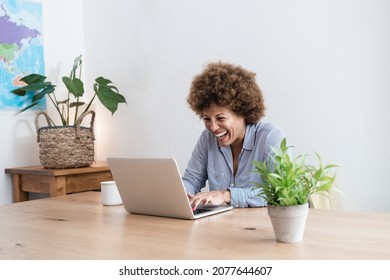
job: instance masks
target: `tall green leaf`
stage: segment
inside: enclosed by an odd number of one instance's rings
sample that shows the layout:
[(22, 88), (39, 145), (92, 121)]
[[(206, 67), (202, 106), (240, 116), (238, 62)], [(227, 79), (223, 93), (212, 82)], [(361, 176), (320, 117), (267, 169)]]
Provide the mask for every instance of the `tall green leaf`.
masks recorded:
[(81, 97), (84, 93), (84, 87), (83, 83), (80, 79), (76, 78), (71, 79), (71, 78), (65, 76), (61, 79), (64, 83), (69, 92), (73, 94), (76, 97)]
[(112, 86), (109, 85), (110, 81), (101, 77), (97, 79), (95, 84), (94, 87), (95, 92), (99, 99), (102, 104), (113, 114), (116, 112), (119, 103), (126, 103), (126, 100), (124, 96), (118, 93), (116, 87)]
[(46, 77), (42, 75), (38, 74), (31, 74), (26, 76), (22, 78), (21, 77), (21, 81), (25, 82), (26, 84), (41, 83), (45, 81)]

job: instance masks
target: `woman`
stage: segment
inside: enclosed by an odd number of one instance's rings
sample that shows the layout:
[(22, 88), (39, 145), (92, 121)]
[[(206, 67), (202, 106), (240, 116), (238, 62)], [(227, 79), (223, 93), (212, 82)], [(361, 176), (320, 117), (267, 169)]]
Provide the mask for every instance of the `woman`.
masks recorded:
[[(225, 203), (237, 207), (256, 207), (265, 206), (265, 202), (256, 195), (252, 182), (261, 180), (258, 175), (251, 172), (253, 168), (252, 160), (267, 161), (273, 154), (272, 147), (279, 147), (281, 140), (285, 137), (283, 132), (273, 124), (259, 121), (264, 115), (265, 108), (262, 94), (255, 80), (255, 74), (238, 66), (220, 62), (209, 64), (202, 73), (194, 78), (187, 101), (193, 111), (203, 119), (206, 128), (200, 136), (184, 174), (183, 179), (192, 208), (196, 209), (199, 204), (203, 205), (210, 204), (216, 205)], [(210, 191), (200, 192), (206, 185), (207, 180)]]

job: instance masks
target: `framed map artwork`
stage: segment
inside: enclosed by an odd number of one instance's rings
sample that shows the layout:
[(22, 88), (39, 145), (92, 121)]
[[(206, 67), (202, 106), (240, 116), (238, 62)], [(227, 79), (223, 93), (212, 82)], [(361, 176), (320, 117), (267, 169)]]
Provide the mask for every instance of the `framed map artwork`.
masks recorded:
[[(42, 4), (25, 0), (0, 0), (0, 110), (17, 110), (25, 106), (27, 99), (32, 97), (33, 94), (20, 97), (10, 92), (14, 88), (23, 85), (20, 80), (23, 76), (34, 73), (44, 74), (43, 44), (42, 31)], [(46, 106), (44, 102), (39, 108), (44, 110)]]

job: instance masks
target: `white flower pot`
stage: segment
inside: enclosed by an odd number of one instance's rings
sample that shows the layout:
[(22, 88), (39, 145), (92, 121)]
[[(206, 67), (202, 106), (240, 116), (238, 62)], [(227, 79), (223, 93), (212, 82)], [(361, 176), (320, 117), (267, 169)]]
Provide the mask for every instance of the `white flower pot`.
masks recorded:
[(309, 208), (307, 203), (303, 205), (291, 206), (275, 206), (269, 205), (267, 208), (272, 224), (275, 235), (277, 241), (286, 243), (297, 242), (302, 241), (306, 223)]

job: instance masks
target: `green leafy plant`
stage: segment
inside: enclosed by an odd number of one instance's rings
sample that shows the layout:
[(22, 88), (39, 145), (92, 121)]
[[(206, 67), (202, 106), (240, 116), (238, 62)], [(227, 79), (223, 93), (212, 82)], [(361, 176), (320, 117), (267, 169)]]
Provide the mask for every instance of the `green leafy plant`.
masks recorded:
[[(127, 103), (125, 97), (119, 93), (117, 87), (113, 85), (111, 81), (105, 78), (101, 77), (96, 78), (93, 86), (94, 94), (88, 103), (83, 102), (81, 99), (84, 93), (84, 85), (81, 79), (82, 65), (82, 57), (80, 54), (74, 61), (72, 69), (69, 76), (62, 77), (62, 80), (68, 90), (68, 94), (66, 100), (58, 100), (55, 94), (56, 85), (46, 80), (45, 76), (38, 74), (30, 74), (20, 79), (27, 85), (12, 90), (11, 92), (19, 96), (24, 96), (32, 91), (31, 103), (19, 111), (20, 113), (34, 107), (39, 107), (43, 98), (47, 96), (53, 104), (61, 119), (62, 125), (71, 125), (75, 123), (78, 117), (78, 115), (89, 110), (93, 102), (97, 96), (101, 103), (114, 115), (119, 103)], [(74, 113), (73, 120), (71, 120), (71, 108), (74, 108)], [(79, 109), (86, 104), (84, 109), (80, 114)]]
[(274, 154), (271, 160), (271, 165), (264, 162), (253, 161), (254, 171), (260, 174), (262, 182), (254, 182), (254, 188), (259, 190), (258, 196), (264, 198), (269, 205), (289, 206), (306, 204), (312, 194), (322, 194), (327, 195), (333, 184), (336, 176), (332, 171), (338, 166), (333, 164), (324, 166), (323, 167), (320, 156), (316, 153), (318, 161), (318, 167), (306, 163), (307, 155), (300, 155), (296, 157), (290, 156), (289, 149), (293, 146), (287, 146), (286, 137), (281, 141), (280, 148), (273, 148)]

